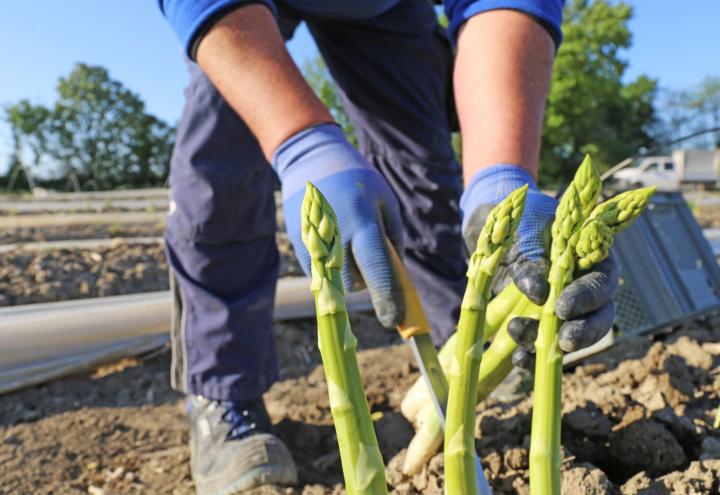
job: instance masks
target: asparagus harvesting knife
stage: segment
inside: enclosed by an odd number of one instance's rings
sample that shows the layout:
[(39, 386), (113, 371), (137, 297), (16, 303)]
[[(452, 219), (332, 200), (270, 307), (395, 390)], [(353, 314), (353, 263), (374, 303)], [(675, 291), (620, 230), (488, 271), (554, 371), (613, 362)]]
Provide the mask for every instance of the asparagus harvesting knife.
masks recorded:
[[(416, 290), (403, 264), (392, 246), (388, 241), (387, 245), (393, 261), (393, 266), (401, 284), (405, 306), (404, 320), (397, 328), (402, 337), (409, 342), (428, 390), (435, 412), (432, 416), (441, 432), (445, 421), (445, 413), (448, 396), (448, 383), (439, 359), (437, 351), (430, 337), (430, 326), (423, 310)], [(484, 475), (479, 459), (475, 453), (474, 460), (476, 468), (476, 481), (477, 492), (481, 495), (492, 495), (492, 491)]]

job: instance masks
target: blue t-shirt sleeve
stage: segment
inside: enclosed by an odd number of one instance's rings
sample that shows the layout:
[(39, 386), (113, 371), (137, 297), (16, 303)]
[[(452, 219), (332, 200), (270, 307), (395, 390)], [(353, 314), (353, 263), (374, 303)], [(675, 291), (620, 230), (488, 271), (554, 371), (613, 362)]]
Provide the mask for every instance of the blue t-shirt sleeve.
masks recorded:
[(561, 23), (564, 0), (444, 0), (446, 14), (449, 20), (448, 32), (452, 40), (456, 42), (459, 28), (471, 17), (480, 13), (493, 10), (508, 9), (523, 12), (535, 18), (542, 26), (546, 28), (554, 41), (557, 48), (560, 44), (562, 39)]
[(195, 39), (206, 32), (212, 24), (229, 11), (247, 4), (264, 4), (276, 15), (275, 6), (273, 0), (158, 0), (160, 9), (181, 41), (186, 53), (190, 58), (194, 58)]

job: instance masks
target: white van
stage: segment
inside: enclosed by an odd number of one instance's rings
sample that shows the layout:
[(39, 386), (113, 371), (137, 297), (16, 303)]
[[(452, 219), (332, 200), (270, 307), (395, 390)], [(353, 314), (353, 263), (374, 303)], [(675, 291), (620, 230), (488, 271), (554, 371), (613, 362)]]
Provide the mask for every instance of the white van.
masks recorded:
[(631, 166), (618, 171), (611, 176), (619, 188), (623, 189), (641, 186), (656, 186), (658, 190), (669, 191), (679, 191), (683, 185), (698, 185), (708, 188), (717, 188), (720, 184), (720, 150), (680, 150), (673, 151), (672, 156), (653, 156), (640, 158)]

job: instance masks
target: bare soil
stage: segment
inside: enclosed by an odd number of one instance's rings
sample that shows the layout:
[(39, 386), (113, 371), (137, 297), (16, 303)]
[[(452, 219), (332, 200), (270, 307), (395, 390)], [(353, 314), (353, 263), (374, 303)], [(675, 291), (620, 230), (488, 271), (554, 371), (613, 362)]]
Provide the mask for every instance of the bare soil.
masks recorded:
[[(168, 270), (163, 244), (133, 244), (131, 237), (115, 242), (111, 247), (92, 249), (66, 249), (26, 250), (21, 248), (5, 253), (0, 253), (0, 307), (27, 304), (167, 290), (169, 285)], [(285, 234), (277, 233), (277, 239), (281, 254), (280, 261), (280, 276), (302, 276), (302, 271), (295, 258), (290, 243)]]
[(96, 249), (60, 249), (33, 251), (19, 249), (0, 255), (0, 306), (7, 306), (94, 297), (98, 297), (163, 290), (168, 289), (168, 277), (163, 245), (157, 244), (145, 245), (120, 242), (112, 247)]
[(705, 228), (714, 227), (720, 227), (720, 205), (709, 204), (711, 205), (703, 204), (692, 207), (693, 213), (701, 227)]
[[(563, 405), (563, 494), (593, 494), (662, 495), (720, 494), (720, 432), (711, 426), (720, 401), (720, 319), (653, 339), (634, 336), (565, 373)], [(0, 397), (0, 494), (192, 494), (184, 398), (169, 388), (169, 351), (165, 349), (150, 355), (116, 362), (89, 374), (67, 378)], [(264, 397), (278, 435), (288, 444), (300, 469), (300, 484), (295, 487), (266, 487), (250, 492), (256, 495), (342, 495), (342, 475), (312, 319), (274, 324), (282, 377)], [(167, 269), (162, 246), (121, 243), (105, 249), (83, 250), (15, 251), (0, 255), (0, 306), (167, 289)], [(377, 419), (375, 423), (393, 495), (440, 495), (443, 489), (443, 455), (436, 455), (422, 473), (407, 479), (399, 470), (413, 428), (398, 411), (402, 396), (419, 375), (407, 346), (401, 345), (396, 334), (382, 329), (371, 315), (356, 315), (350, 321), (360, 343), (359, 362), (371, 408)], [(530, 376), (521, 374), (512, 393), (489, 399), (478, 407), (475, 434), (485, 473), (497, 494), (528, 494), (528, 453), (532, 400)], [(0, 235), (0, 242), (7, 242), (161, 235), (162, 226), (87, 225), (6, 231)], [(282, 275), (301, 274), (286, 236), (278, 233)], [(705, 226), (715, 225), (718, 212), (695, 212)]]
[[(708, 326), (687, 328), (659, 340), (634, 337), (565, 374), (563, 415), (563, 494), (720, 494), (720, 433), (711, 428), (714, 411), (720, 404), (720, 321)], [(184, 399), (168, 387), (169, 354), (165, 351), (140, 359), (125, 359), (88, 375), (69, 378), (0, 397), (0, 492), (10, 494), (92, 494), (192, 494)], [(296, 488), (267, 487), (250, 492), (256, 494), (342, 494), (342, 477), (323, 374), (315, 344), (314, 321), (303, 321), (275, 325), (283, 377), (264, 397), (279, 436), (288, 444), (300, 468), (300, 484)], [(408, 480), (400, 472), (404, 450), (412, 435), (412, 427), (398, 411), (404, 392), (419, 375), (407, 346), (399, 345), (397, 335), (379, 328), (371, 316), (358, 315), (351, 322), (361, 346), (359, 361), (372, 411), (382, 413), (375, 424), (387, 468), (387, 478), (394, 494), (442, 494), (443, 455), (437, 454), (422, 473)], [(516, 399), (490, 399), (477, 408), (476, 437), (485, 472), (497, 494), (528, 493), (528, 453), (532, 396)], [(528, 377), (520, 385), (527, 387)]]

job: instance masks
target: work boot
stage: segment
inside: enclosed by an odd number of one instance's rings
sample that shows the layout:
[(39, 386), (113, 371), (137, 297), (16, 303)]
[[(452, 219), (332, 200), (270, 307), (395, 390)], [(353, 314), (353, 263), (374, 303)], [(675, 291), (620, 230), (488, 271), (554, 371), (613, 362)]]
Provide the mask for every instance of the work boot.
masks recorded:
[(271, 424), (261, 399), (250, 402), (233, 402), (209, 400), (201, 396), (191, 396), (188, 401), (189, 407), (191, 459), (191, 468), (197, 495), (232, 495), (265, 484), (290, 485), (297, 483), (297, 470), (290, 453), (280, 439), (270, 433)]

